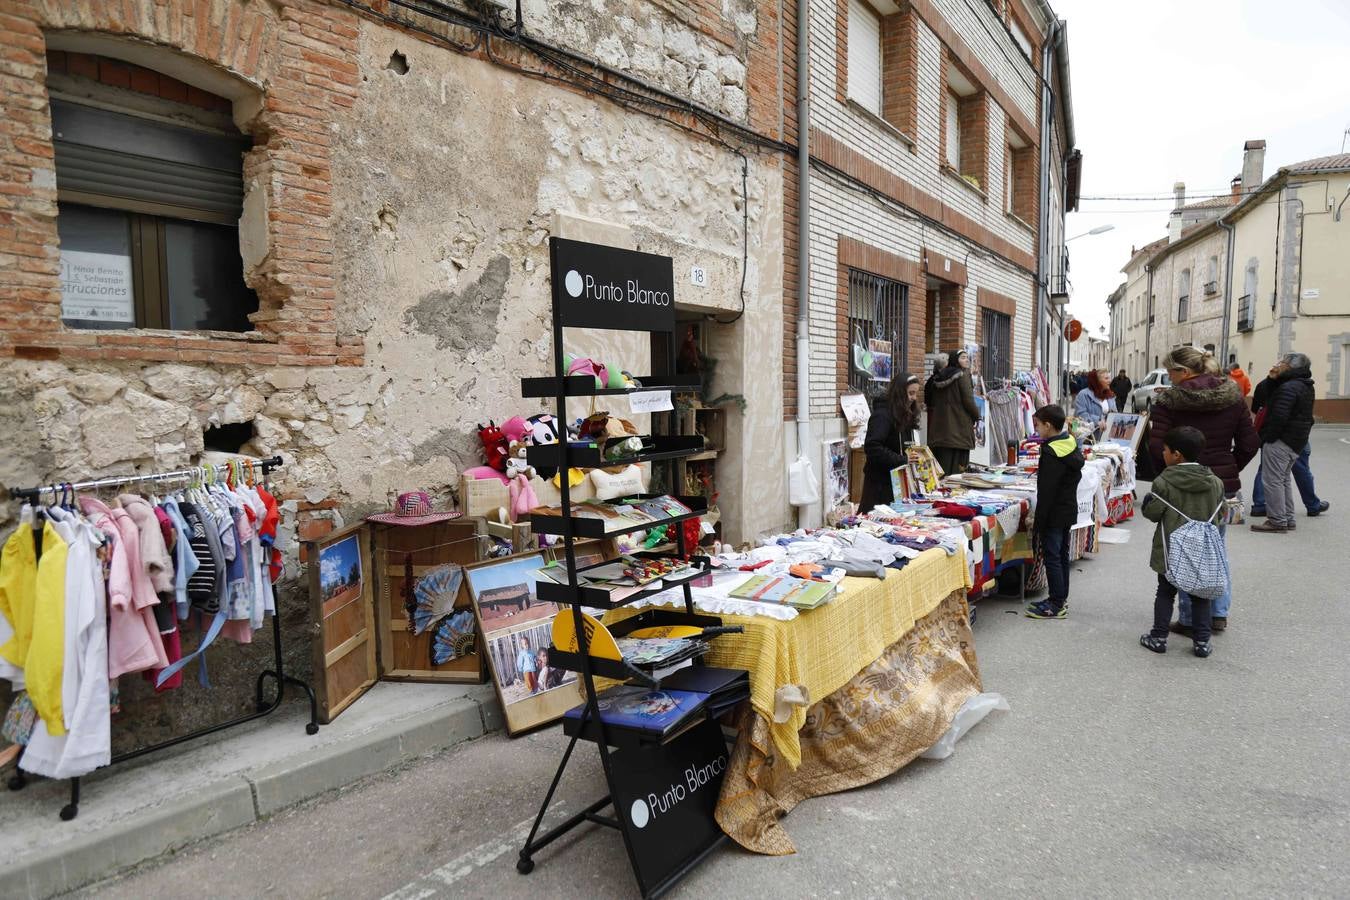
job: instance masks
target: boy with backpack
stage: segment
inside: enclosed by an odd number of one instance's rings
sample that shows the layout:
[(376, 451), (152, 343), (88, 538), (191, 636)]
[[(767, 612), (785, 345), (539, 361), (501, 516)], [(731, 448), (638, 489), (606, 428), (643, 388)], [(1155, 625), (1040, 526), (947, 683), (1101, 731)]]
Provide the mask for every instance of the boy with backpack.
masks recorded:
[(1033, 415), (1033, 424), (1043, 441), (1037, 469), (1037, 494), (1033, 527), (1042, 547), (1048, 585), (1048, 598), (1026, 607), (1026, 616), (1038, 619), (1061, 619), (1066, 617), (1070, 566), (1070, 532), (1078, 518), (1077, 492), (1085, 462), (1084, 456), (1075, 439), (1065, 428), (1066, 416), (1062, 407), (1052, 404), (1041, 407)]
[(1177, 590), (1186, 590), (1192, 602), (1193, 655), (1203, 658), (1211, 656), (1211, 603), (1227, 586), (1228, 570), (1223, 538), (1213, 522), (1224, 503), (1224, 483), (1207, 468), (1196, 462), (1205, 445), (1204, 434), (1192, 426), (1170, 429), (1163, 440), (1165, 469), (1152, 483), (1152, 492), (1144, 498), (1141, 510), (1145, 517), (1156, 523), (1150, 566), (1159, 575), (1154, 605), (1154, 623), (1150, 632), (1141, 636), (1140, 645), (1157, 653), (1164, 653)]

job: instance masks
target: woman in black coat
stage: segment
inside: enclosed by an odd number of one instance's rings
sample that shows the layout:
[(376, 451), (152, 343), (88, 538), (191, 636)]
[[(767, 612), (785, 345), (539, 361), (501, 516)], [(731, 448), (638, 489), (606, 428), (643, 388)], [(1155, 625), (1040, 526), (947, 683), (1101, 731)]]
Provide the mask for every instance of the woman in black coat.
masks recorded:
[(865, 514), (877, 506), (894, 502), (890, 474), (892, 470), (907, 463), (905, 451), (919, 423), (920, 409), (919, 405), (920, 379), (915, 375), (900, 372), (892, 381), (886, 396), (878, 401), (869, 420), (864, 447), (866, 456), (859, 512)]

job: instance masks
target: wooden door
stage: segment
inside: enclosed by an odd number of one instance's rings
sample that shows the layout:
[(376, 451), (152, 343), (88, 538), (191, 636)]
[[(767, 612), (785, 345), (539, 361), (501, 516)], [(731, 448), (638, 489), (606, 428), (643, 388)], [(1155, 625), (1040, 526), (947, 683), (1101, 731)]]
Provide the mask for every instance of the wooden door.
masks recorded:
[(374, 572), (371, 565), (369, 529), (364, 525), (356, 525), (305, 544), (311, 609), (311, 623), (314, 631), (313, 650), (314, 684), (318, 698), (321, 722), (326, 724), (369, 689), (377, 681), (376, 633), (373, 614)]

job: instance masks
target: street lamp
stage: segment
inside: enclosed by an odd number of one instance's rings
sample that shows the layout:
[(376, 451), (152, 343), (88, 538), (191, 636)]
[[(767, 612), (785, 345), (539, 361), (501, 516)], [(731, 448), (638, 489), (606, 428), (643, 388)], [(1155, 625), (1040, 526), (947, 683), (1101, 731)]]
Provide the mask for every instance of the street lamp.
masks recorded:
[(1086, 236), (1092, 236), (1102, 234), (1113, 230), (1115, 226), (1112, 224), (1105, 224), (1094, 228), (1088, 231), (1066, 239), (1065, 243), (1078, 238)]

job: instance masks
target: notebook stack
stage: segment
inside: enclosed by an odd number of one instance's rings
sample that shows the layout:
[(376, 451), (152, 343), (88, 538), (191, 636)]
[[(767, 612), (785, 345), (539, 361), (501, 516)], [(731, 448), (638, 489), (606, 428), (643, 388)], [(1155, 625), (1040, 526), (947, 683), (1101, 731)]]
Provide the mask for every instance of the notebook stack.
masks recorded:
[(838, 593), (839, 586), (835, 583), (810, 580), (788, 576), (754, 576), (730, 592), (729, 596), (740, 599), (791, 606), (803, 610), (813, 609), (829, 601)]
[[(719, 717), (749, 697), (749, 680), (747, 671), (698, 666), (689, 666), (664, 679), (659, 689), (628, 685), (613, 686), (598, 695), (599, 715), (611, 743), (664, 743), (682, 734), (705, 719)], [(592, 720), (583, 731), (581, 718), (585, 703), (564, 714), (564, 733), (570, 736), (580, 733), (583, 738), (594, 741), (598, 738), (598, 730)]]

